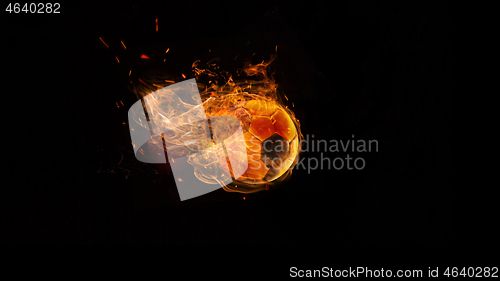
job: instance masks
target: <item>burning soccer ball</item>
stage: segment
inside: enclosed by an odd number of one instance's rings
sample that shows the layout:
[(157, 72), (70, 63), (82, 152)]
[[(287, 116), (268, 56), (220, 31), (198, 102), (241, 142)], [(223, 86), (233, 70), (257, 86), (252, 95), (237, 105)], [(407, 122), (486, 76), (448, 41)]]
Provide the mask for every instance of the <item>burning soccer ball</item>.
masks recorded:
[[(247, 162), (248, 164), (246, 171), (235, 181), (246, 184), (265, 184), (274, 181), (282, 176), (294, 165), (298, 153), (299, 135), (298, 129), (287, 109), (283, 107), (274, 101), (256, 98), (253, 95), (251, 100), (234, 100), (224, 106), (219, 106), (218, 112), (212, 112), (211, 115), (230, 116), (237, 118), (240, 122), (245, 140)], [(225, 165), (221, 165), (228, 174), (232, 168)], [(221, 157), (220, 162), (228, 161), (225, 157)]]

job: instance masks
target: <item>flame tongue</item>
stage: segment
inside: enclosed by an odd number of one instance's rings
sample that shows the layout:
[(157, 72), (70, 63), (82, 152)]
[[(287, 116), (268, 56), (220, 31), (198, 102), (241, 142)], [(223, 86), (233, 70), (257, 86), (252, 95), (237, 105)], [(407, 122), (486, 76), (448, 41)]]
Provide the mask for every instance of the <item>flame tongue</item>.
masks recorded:
[[(189, 90), (182, 89), (184, 82), (189, 81), (193, 84), (194, 79), (187, 80), (156, 91), (144, 97), (149, 115), (157, 126), (152, 129), (155, 134), (163, 136), (167, 150), (177, 157), (189, 155), (188, 163), (193, 166), (196, 177), (204, 183), (219, 184), (227, 191), (249, 193), (265, 189), (265, 185), (286, 177), (290, 172), (297, 160), (298, 146), (301, 137), (299, 124), (290, 110), (282, 104), (277, 94), (277, 85), (273, 79), (267, 75), (267, 68), (274, 58), (267, 62), (263, 62), (257, 65), (245, 64), (242, 73), (258, 80), (248, 80), (234, 81), (230, 76), (225, 83), (220, 85), (217, 79), (222, 76), (211, 70), (198, 68), (200, 61), (193, 63), (193, 72), (197, 78), (202, 75), (209, 76), (210, 87), (195, 83)], [(278, 139), (286, 142), (287, 151), (280, 155), (281, 167), (273, 168), (265, 157), (266, 153), (262, 145), (267, 139)], [(227, 178), (221, 180), (220, 176), (221, 172), (235, 179), (237, 184), (227, 184)], [(162, 138), (153, 138), (153, 144), (163, 147)], [(203, 87), (200, 100), (199, 87)], [(241, 134), (234, 133), (241, 129)]]

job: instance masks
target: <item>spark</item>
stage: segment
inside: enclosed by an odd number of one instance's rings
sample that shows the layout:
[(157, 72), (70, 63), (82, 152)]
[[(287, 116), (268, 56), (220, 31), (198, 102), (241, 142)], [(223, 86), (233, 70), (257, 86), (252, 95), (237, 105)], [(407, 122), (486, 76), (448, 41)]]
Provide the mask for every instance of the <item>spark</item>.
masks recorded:
[(100, 41), (107, 47), (105, 48), (109, 48), (109, 45), (101, 38), (103, 37), (99, 37)]
[(175, 81), (169, 80), (165, 80), (165, 82), (174, 83), (175, 83)]
[(294, 107), (294, 103), (292, 101), (292, 107)]
[(148, 85), (146, 83), (139, 78), (138, 80), (145, 85)]
[(169, 52), (169, 48), (168, 47), (165, 53), (168, 53)]
[(182, 179), (180, 178), (177, 179), (182, 182)]
[(276, 44), (275, 52), (277, 52), (277, 46)]
[(115, 57), (118, 63), (120, 63), (120, 62), (117, 56)]
[(132, 70), (129, 71), (129, 77), (131, 74)]
[(155, 21), (156, 25), (156, 32), (158, 32), (158, 17)]
[(243, 196), (243, 200), (246, 200), (245, 196), (244, 198)]
[(287, 101), (288, 99), (286, 95), (285, 94), (284, 96), (286, 99)]
[(119, 104), (118, 103), (117, 101), (116, 103), (117, 107), (120, 108)]
[(120, 100), (120, 102), (123, 106), (125, 104)]
[(151, 59), (149, 57), (144, 54), (142, 54), (140, 58), (143, 59)]
[(183, 74), (182, 75), (182, 76), (185, 80), (186, 76)]
[(120, 41), (124, 49), (126, 50), (126, 46), (123, 41), (122, 39), (121, 41)]

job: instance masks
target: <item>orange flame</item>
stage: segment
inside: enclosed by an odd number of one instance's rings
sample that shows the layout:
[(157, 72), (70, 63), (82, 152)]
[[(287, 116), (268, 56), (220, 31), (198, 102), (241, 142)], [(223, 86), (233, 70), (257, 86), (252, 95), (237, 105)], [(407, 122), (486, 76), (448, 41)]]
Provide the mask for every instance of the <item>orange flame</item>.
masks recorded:
[[(139, 79), (147, 88), (140, 90), (139, 94), (144, 96), (155, 90), (155, 97), (148, 112), (155, 124), (165, 124), (165, 128), (174, 126), (177, 130), (163, 136), (164, 143), (161, 137), (153, 138), (152, 144), (165, 149), (173, 149), (177, 147), (184, 147), (189, 149), (176, 152), (180, 155), (189, 155), (188, 161), (194, 168), (196, 177), (205, 183), (217, 184), (222, 169), (233, 177), (233, 183), (222, 186), (224, 190), (230, 192), (251, 193), (269, 189), (269, 186), (289, 178), (298, 160), (300, 150), (298, 145), (303, 137), (300, 131), (300, 124), (291, 110), (282, 103), (281, 96), (288, 100), (288, 98), (280, 93), (273, 77), (268, 73), (269, 66), (276, 57), (272, 56), (270, 60), (253, 65), (248, 61), (239, 72), (246, 79), (234, 81), (231, 75), (224, 75), (217, 71), (216, 60), (207, 62), (208, 68), (199, 68), (200, 60), (195, 61), (192, 65), (193, 76), (197, 78), (198, 88), (206, 117), (231, 116), (239, 120), (243, 132), (246, 151), (240, 151), (241, 144), (224, 141), (225, 149), (214, 150), (214, 141), (206, 142), (204, 137), (208, 132), (202, 132), (197, 129), (182, 115), (177, 116), (175, 112), (196, 112), (196, 106), (179, 99), (173, 90), (157, 90), (162, 86), (166, 86), (176, 81), (165, 79), (148, 84)], [(263, 144), (268, 140), (286, 143), (286, 148), (279, 158), (271, 160), (281, 164), (276, 167), (264, 157)], [(228, 163), (226, 149), (232, 151), (234, 155), (242, 155), (237, 161)], [(234, 179), (234, 172), (241, 168), (242, 163), (248, 163), (246, 170), (239, 178)], [(210, 124), (211, 131), (224, 132), (226, 127), (217, 128), (217, 126), (228, 126), (228, 124)], [(208, 85), (201, 83), (205, 76)], [(202, 120), (204, 116), (197, 116)], [(183, 72), (182, 77), (187, 78)]]

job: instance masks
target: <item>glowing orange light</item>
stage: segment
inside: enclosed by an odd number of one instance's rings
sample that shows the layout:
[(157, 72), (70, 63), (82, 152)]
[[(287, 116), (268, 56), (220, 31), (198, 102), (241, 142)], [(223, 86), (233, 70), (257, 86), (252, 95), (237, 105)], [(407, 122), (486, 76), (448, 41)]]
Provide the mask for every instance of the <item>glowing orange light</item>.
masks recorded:
[(144, 54), (142, 54), (140, 58), (143, 59), (151, 59), (149, 57)]
[(155, 20), (156, 24), (156, 32), (158, 32), (158, 18)]
[(243, 196), (243, 200), (246, 200), (245, 196), (244, 198)]
[(120, 62), (117, 56), (115, 57), (118, 63), (120, 63)]
[(169, 48), (167, 48), (166, 53), (170, 52), (169, 51)]
[[(283, 103), (289, 101), (287, 96), (282, 100), (277, 93), (277, 85), (271, 75), (267, 76), (268, 66), (274, 57), (269, 61), (264, 61), (256, 65), (246, 63), (242, 69), (247, 76), (257, 76), (246, 80), (232, 80), (236, 77), (228, 76), (226, 85), (221, 85), (215, 72), (216, 68), (215, 63), (208, 62), (210, 69), (198, 68), (200, 60), (195, 61), (192, 66), (193, 70), (189, 77), (196, 77), (207, 74), (204, 92), (199, 94), (203, 97), (204, 116), (232, 116), (239, 120), (243, 132), (245, 147), (241, 147), (241, 142), (237, 141), (225, 143), (227, 147), (212, 154), (206, 153), (194, 158), (192, 165), (199, 169), (198, 179), (206, 183), (214, 184), (219, 183), (218, 179), (226, 179), (229, 175), (238, 184), (223, 186), (223, 190), (231, 192), (251, 193), (269, 189), (270, 185), (281, 181), (289, 177), (297, 161), (297, 155), (300, 150), (298, 146), (302, 138), (298, 122), (292, 111), (287, 109)], [(264, 144), (276, 142), (282, 140), (288, 142), (288, 148), (279, 155), (280, 159), (285, 164), (271, 170), (261, 158)], [(164, 92), (152, 107), (167, 114), (171, 106), (159, 107), (169, 104), (165, 101), (174, 102), (169, 91)], [(176, 135), (164, 135), (163, 142), (154, 143), (161, 148), (178, 145), (178, 139)], [(194, 139), (200, 138), (204, 140), (204, 132), (200, 132), (186, 128), (192, 135)], [(237, 152), (236, 161), (227, 162), (227, 151)], [(169, 85), (177, 82), (178, 76), (175, 81), (155, 82), (151, 86)], [(216, 143), (213, 139), (199, 144), (209, 146)], [(210, 130), (218, 130), (218, 124), (214, 122)], [(187, 152), (181, 149), (175, 153), (183, 154)], [(187, 74), (181, 73), (183, 80), (187, 79)], [(218, 160), (208, 162), (214, 155)], [(135, 80), (147, 85), (142, 79)], [(175, 159), (171, 158), (168, 162), (173, 163)], [(221, 167), (225, 174), (221, 174)], [(246, 196), (241, 198), (246, 201)], [(181, 178), (175, 180), (181, 182)]]
[(109, 45), (100, 37), (99, 36), (100, 41), (104, 44), (106, 48), (109, 48)]
[(121, 41), (120, 41), (124, 49), (126, 49), (126, 45), (124, 43), (122, 39)]

